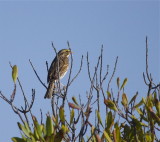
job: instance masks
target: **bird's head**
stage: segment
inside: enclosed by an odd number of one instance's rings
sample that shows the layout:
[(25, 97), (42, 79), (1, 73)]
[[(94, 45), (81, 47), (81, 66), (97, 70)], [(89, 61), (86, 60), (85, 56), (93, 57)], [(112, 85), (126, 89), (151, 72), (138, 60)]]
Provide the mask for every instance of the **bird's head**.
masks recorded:
[(59, 57), (70, 57), (68, 56), (72, 53), (70, 49), (63, 49), (59, 51), (58, 54)]

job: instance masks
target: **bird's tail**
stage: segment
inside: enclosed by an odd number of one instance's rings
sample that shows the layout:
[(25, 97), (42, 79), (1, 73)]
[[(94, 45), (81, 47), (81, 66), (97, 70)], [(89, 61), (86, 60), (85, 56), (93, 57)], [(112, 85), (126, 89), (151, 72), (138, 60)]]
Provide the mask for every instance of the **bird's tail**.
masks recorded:
[(55, 81), (53, 80), (54, 81), (50, 81), (45, 95), (44, 97), (45, 99), (48, 98), (48, 99), (51, 98), (54, 92), (55, 86)]

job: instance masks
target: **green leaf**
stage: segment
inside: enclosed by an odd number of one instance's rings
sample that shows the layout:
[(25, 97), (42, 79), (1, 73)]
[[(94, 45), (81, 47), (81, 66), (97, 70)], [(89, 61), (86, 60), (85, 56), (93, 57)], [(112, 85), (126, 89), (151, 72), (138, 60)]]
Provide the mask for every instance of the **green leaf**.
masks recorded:
[(134, 106), (134, 108), (140, 107), (144, 102), (143, 98), (139, 103)]
[(14, 82), (15, 84), (18, 76), (18, 68), (15, 64), (12, 69), (12, 78)]
[(140, 129), (141, 127), (141, 122), (133, 115), (131, 115), (132, 120), (135, 125), (136, 129)]
[(121, 86), (120, 90), (122, 90), (126, 84), (128, 80), (129, 79), (125, 78), (122, 85)]
[(123, 93), (122, 96), (122, 102), (121, 102), (124, 107), (126, 108), (128, 105), (128, 101), (127, 97), (125, 93)]
[(108, 142), (112, 142), (112, 141), (107, 132), (105, 131), (104, 130), (103, 134), (105, 138)]
[(128, 105), (128, 101), (127, 97), (125, 93), (123, 93), (122, 96), (122, 102), (121, 102), (124, 107), (126, 108)]
[(121, 141), (121, 138), (120, 133), (121, 135), (120, 130), (120, 128), (116, 122), (115, 124), (115, 131), (116, 137), (116, 141), (119, 142)]
[(117, 86), (119, 90), (120, 82), (120, 78), (118, 76), (117, 81)]
[(35, 136), (31, 136), (31, 138), (30, 140), (28, 137), (27, 142), (37, 142), (34, 137)]
[(146, 124), (141, 122), (133, 115), (131, 115), (131, 117), (134, 122), (136, 127), (140, 127), (143, 126), (147, 127), (147, 125)]
[[(46, 135), (46, 126), (44, 124), (41, 124), (42, 133), (43, 133), (43, 135)], [(53, 126), (53, 133), (54, 133), (54, 126)], [(53, 124), (53, 120), (52, 120), (52, 124)], [(52, 118), (51, 118), (52, 119)]]
[(157, 100), (159, 99), (155, 99), (155, 106), (159, 116), (160, 118), (160, 101)]
[(150, 113), (152, 118), (158, 123), (159, 126), (160, 124), (160, 117), (157, 116), (151, 107), (148, 108), (148, 109)]
[(34, 129), (34, 134), (33, 135), (36, 140), (40, 139), (39, 138), (39, 136), (36, 129)]
[(137, 107), (136, 109), (139, 114), (143, 120), (146, 120), (144, 121), (148, 122), (147, 118), (145, 118), (145, 116), (143, 114), (142, 110)]
[(149, 127), (148, 126), (148, 125), (142, 122), (140, 122), (141, 126)]
[(57, 113), (56, 117), (52, 117), (54, 118), (54, 121), (55, 125), (58, 125), (59, 121), (59, 117)]
[(102, 127), (104, 128), (100, 114), (98, 110), (96, 110), (98, 120)]
[(24, 125), (26, 129), (29, 133), (32, 133), (27, 122), (24, 122)]
[(94, 134), (95, 130), (95, 128), (92, 124), (91, 131), (91, 133)]
[(145, 137), (147, 142), (151, 142), (152, 140), (151, 135), (150, 134), (146, 134), (146, 136)]
[(118, 110), (114, 102), (108, 99), (105, 99), (104, 102), (106, 105), (106, 106), (115, 111), (119, 111)]
[(56, 116), (52, 116), (52, 119), (55, 125), (57, 125), (59, 121), (58, 120), (58, 116), (59, 118), (58, 113)]
[(157, 99), (157, 94), (158, 93), (154, 92), (154, 99)]
[(69, 131), (69, 130), (67, 126), (66, 125), (62, 125), (61, 129), (64, 135), (65, 134)]
[(74, 109), (72, 109), (70, 113), (70, 125), (73, 121), (75, 113), (74, 115)]
[(73, 96), (72, 98), (73, 102), (77, 105), (79, 105), (75, 97)]
[(15, 137), (14, 137), (10, 139), (14, 142), (27, 142), (21, 138)]
[(146, 104), (146, 100), (143, 96), (142, 99), (142, 100), (144, 104)]
[(109, 111), (106, 118), (107, 130), (110, 130), (112, 127), (114, 123), (114, 119), (112, 115), (112, 113), (113, 112)]
[(146, 102), (146, 106), (149, 107), (153, 107), (154, 100), (152, 96), (152, 94), (151, 94), (147, 97)]
[(26, 141), (27, 139), (21, 132), (22, 139)]
[(138, 91), (132, 98), (130, 102), (128, 103), (130, 104), (134, 101), (135, 101), (138, 94)]
[(31, 139), (27, 139), (26, 142), (32, 142), (32, 140)]
[(111, 94), (108, 90), (107, 93), (108, 98), (111, 98)]
[(19, 123), (17, 123), (20, 130), (28, 137), (30, 137), (30, 131), (29, 131), (24, 127), (26, 126), (24, 126), (18, 122)]
[(52, 120), (50, 116), (47, 116), (46, 125), (46, 135), (49, 136), (53, 134), (53, 125)]
[(59, 114), (60, 119), (63, 124), (65, 121), (64, 108), (62, 107), (60, 107)]
[(42, 128), (40, 124), (38, 122), (36, 118), (37, 117), (32, 116), (32, 117), (34, 124), (35, 127), (34, 128), (37, 132), (38, 135), (43, 141), (44, 139), (42, 135), (43, 131), (42, 133)]

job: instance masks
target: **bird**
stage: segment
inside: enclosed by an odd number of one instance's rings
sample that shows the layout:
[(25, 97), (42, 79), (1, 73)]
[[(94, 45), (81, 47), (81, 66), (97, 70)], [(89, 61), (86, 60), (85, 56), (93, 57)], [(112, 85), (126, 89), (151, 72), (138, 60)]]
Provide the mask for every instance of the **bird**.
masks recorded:
[(48, 78), (47, 76), (48, 87), (46, 93), (44, 97), (45, 99), (48, 98), (48, 99), (51, 98), (54, 93), (55, 86), (55, 82), (59, 79), (62, 79), (66, 74), (68, 70), (69, 66), (69, 57), (71, 53), (72, 53), (70, 49), (63, 49), (59, 51), (56, 56), (52, 62), (48, 71)]

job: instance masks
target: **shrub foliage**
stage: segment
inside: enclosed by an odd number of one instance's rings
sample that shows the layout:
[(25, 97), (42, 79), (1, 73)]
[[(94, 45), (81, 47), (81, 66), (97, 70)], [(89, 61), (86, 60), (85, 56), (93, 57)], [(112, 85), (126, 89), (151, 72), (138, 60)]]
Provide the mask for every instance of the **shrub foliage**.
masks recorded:
[[(108, 65), (105, 73), (101, 72), (105, 70), (103, 66), (103, 45), (101, 51), (94, 69), (90, 69), (89, 53), (86, 57), (87, 63), (88, 77), (90, 81), (90, 87), (86, 95), (85, 104), (83, 99), (81, 96), (77, 97), (73, 96), (71, 100), (67, 100), (68, 91), (70, 87), (82, 70), (83, 56), (82, 56), (78, 72), (74, 75), (72, 75), (73, 62), (73, 58), (71, 55), (71, 63), (68, 80), (66, 85), (62, 87), (59, 80), (56, 85), (56, 94), (53, 95), (51, 102), (52, 114), (47, 113), (45, 122), (43, 119), (43, 115), (41, 110), (41, 118), (36, 118), (32, 112), (32, 107), (34, 104), (35, 94), (36, 94), (34, 89), (32, 89), (32, 99), (30, 103), (28, 101), (18, 76), (18, 67), (10, 65), (12, 69), (12, 74), (14, 85), (13, 93), (8, 100), (2, 92), (0, 92), (0, 97), (10, 105), (15, 113), (19, 116), (20, 120), (17, 124), (21, 132), (21, 138), (17, 137), (12, 138), (12, 142), (59, 142), (63, 141), (68, 142), (108, 142), (149, 142), (160, 141), (158, 134), (160, 131), (160, 84), (156, 84), (153, 80), (151, 73), (148, 70), (148, 49), (147, 36), (146, 39), (146, 69), (143, 74), (144, 82), (147, 86), (148, 89), (145, 97), (138, 100), (136, 99), (141, 97), (138, 96), (138, 92), (129, 100), (125, 91), (125, 89), (128, 79), (126, 78), (121, 82), (119, 76), (115, 85), (117, 88), (117, 92), (113, 94), (113, 90), (110, 85), (115, 75), (118, 60), (118, 56), (116, 59), (113, 71), (109, 77), (109, 65)], [(14, 105), (14, 99), (16, 95), (16, 85), (19, 85), (24, 99), (24, 107), (19, 108)], [(31, 61), (30, 62), (31, 66), (40, 83), (41, 83), (43, 87), (48, 88), (47, 87), (40, 78)], [(57, 53), (56, 49), (52, 43), (53, 50)], [(46, 62), (47, 71), (48, 69), (48, 63)], [(109, 81), (106, 81), (107, 77)], [(106, 90), (104, 86), (107, 86)], [(68, 47), (70, 48), (69, 42)]]

